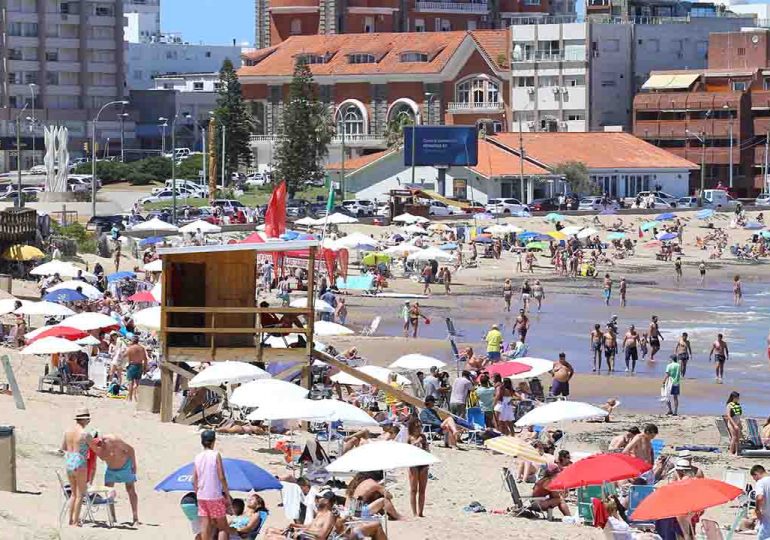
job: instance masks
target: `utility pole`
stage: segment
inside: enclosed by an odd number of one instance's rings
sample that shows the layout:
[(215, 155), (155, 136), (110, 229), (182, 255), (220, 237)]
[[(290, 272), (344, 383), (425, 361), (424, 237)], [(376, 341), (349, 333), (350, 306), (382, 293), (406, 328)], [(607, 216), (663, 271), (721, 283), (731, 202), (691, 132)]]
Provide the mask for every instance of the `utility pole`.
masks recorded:
[(416, 126), (414, 123), (411, 127), (412, 136), (411, 153), (411, 183), (413, 187), (415, 184), (415, 155), (416, 133)]
[(525, 187), (524, 170), (524, 148), (521, 116), (519, 113), (519, 120), (518, 118), (519, 128), (519, 143), (520, 165), (520, 190), (521, 200), (522, 204), (526, 204), (525, 201), (524, 191)]
[(703, 131), (701, 135), (702, 137), (701, 142), (702, 146), (701, 161), (701, 169), (700, 188), (699, 203), (699, 207), (703, 207), (703, 201), (705, 186), (705, 165), (706, 143), (706, 135)]
[(216, 120), (212, 115), (209, 120), (208, 141), (209, 154), (207, 166), (209, 167), (208, 185), (209, 189), (209, 202), (211, 203), (216, 197), (217, 162), (216, 155)]
[(729, 186), (732, 190), (733, 186), (733, 128), (732, 115), (730, 115), (729, 128), (729, 142), (730, 146), (729, 157)]
[(221, 183), (223, 190), (226, 186), (225, 182), (225, 178), (226, 148), (226, 127), (223, 123), (222, 128), (222, 145), (221, 168)]
[(125, 121), (129, 114), (124, 112), (119, 115), (121, 128), (120, 147), (121, 163), (125, 163), (125, 154), (124, 150), (125, 142), (125, 136), (124, 125)]
[(175, 111), (175, 115), (171, 121), (171, 138), (172, 144), (171, 155), (172, 153), (171, 162), (172, 186), (172, 224), (177, 225), (177, 195), (176, 172), (176, 168), (175, 139), (176, 123), (178, 115)]
[(767, 193), (768, 187), (768, 152), (770, 144), (770, 130), (766, 134), (765, 148), (764, 163), (764, 188)]

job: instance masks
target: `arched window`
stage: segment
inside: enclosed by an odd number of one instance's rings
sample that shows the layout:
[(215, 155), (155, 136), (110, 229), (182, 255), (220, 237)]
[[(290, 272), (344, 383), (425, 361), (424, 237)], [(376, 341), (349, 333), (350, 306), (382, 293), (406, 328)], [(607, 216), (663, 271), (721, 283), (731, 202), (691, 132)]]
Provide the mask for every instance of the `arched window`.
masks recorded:
[(302, 23), (300, 19), (292, 19), (291, 22), (290, 31), (291, 35), (300, 35), (302, 32)]
[(467, 79), (461, 82), (457, 86), (457, 101), (464, 104), (479, 106), (497, 104), (500, 102), (499, 86), (498, 82), (489, 79), (485, 76), (483, 77), (476, 77)]
[(337, 112), (337, 132), (340, 136), (344, 130), (346, 136), (362, 135), (366, 133), (366, 127), (364, 114), (360, 107), (353, 103), (349, 102), (341, 105)]

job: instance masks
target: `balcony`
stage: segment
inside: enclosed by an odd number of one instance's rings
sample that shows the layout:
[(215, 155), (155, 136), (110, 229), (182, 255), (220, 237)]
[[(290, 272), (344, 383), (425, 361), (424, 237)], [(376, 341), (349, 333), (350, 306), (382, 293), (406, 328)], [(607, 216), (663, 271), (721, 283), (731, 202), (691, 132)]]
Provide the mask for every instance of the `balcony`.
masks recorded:
[(448, 112), (457, 114), (458, 113), (490, 113), (501, 112), (505, 109), (503, 103), (482, 103), (460, 102), (450, 102), (448, 105)]
[(473, 14), (485, 14), (489, 12), (489, 8), (487, 2), (469, 3), (453, 2), (427, 2), (417, 1), (415, 4), (415, 11), (420, 12), (450, 13)]
[[(363, 134), (361, 135), (345, 135), (345, 146), (350, 147), (385, 147), (385, 140), (382, 136)], [(279, 137), (272, 135), (250, 135), (250, 145), (256, 145), (260, 143), (276, 143)], [(329, 144), (334, 145), (342, 145), (342, 136), (334, 136)]]
[(515, 63), (558, 62), (585, 62), (587, 58), (585, 51), (576, 53), (574, 52), (552, 52), (539, 51), (516, 55), (515, 52), (512, 56), (512, 62)]

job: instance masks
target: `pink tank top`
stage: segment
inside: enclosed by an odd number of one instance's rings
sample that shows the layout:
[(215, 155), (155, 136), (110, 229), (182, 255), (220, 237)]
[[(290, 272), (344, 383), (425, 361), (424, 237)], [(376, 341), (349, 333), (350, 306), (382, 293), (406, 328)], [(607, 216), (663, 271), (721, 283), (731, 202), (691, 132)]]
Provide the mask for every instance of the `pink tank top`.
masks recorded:
[(223, 487), (220, 481), (217, 470), (217, 457), (219, 453), (213, 450), (204, 450), (195, 457), (194, 464), (197, 475), (198, 483), (197, 496), (198, 500), (216, 500), (223, 498)]

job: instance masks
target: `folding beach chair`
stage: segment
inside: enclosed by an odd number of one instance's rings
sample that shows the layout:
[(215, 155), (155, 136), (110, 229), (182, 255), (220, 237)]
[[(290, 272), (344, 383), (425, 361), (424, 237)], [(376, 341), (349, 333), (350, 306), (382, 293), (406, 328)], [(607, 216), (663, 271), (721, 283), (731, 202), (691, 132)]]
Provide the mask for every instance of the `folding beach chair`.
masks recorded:
[(725, 419), (721, 417), (717, 417), (715, 420), (715, 424), (717, 428), (719, 435), (720, 440), (719, 442), (721, 446), (729, 447), (730, 437), (729, 431), (728, 431)]
[(658, 438), (651, 440), (651, 446), (653, 453), (653, 460), (657, 459), (661, 452), (665, 446), (665, 440)]
[(545, 401), (545, 394), (544, 389), (541, 382), (539, 378), (533, 378), (529, 383), (530, 390), (532, 394), (533, 399), (539, 401)]
[(629, 487), (629, 498), (628, 507), (626, 510), (626, 514), (629, 519), (629, 524), (636, 526), (644, 526), (653, 527), (655, 522), (634, 521), (631, 517), (633, 513), (644, 499), (655, 491), (655, 486), (651, 485), (633, 485)]
[(484, 433), (487, 427), (485, 417), (480, 407), (469, 407), (467, 410), (466, 419), (469, 426), (466, 442), (470, 444), (482, 444), (482, 441), (479, 436)]
[(745, 440), (741, 441), (739, 448), (739, 455), (743, 457), (770, 457), (770, 450), (765, 448), (761, 438), (760, 431), (756, 419), (746, 419), (746, 428), (747, 436)]
[[(95, 513), (101, 508), (105, 509), (108, 527), (113, 527), (115, 523), (115, 512), (114, 499), (107, 497), (109, 489), (95, 490), (88, 488), (83, 497), (81, 509), (81, 516), (85, 514), (86, 519), (91, 522), (96, 522)], [(58, 471), (56, 473), (64, 501), (59, 514), (59, 524), (62, 525), (64, 516), (68, 509), (69, 501), (72, 492), (69, 484), (65, 482)]]
[[(515, 517), (520, 517), (526, 511), (534, 513), (537, 517), (552, 520), (553, 513), (551, 508), (544, 512), (537, 507), (536, 503), (548, 501), (548, 497), (544, 497), (522, 496), (519, 491), (516, 481), (513, 475), (507, 467), (502, 467), (502, 473), (503, 481), (505, 490), (511, 494), (513, 505), (509, 510)], [(529, 503), (525, 508), (525, 501)]]
[(374, 335), (378, 328), (381, 322), (381, 316), (376, 316), (372, 321), (369, 326), (364, 328), (361, 332), (361, 335), (368, 336)]
[(457, 331), (451, 318), (448, 317), (444, 319), (447, 327), (448, 335), (451, 338), (457, 337), (461, 337), (464, 335), (460, 332), (457, 332)]

